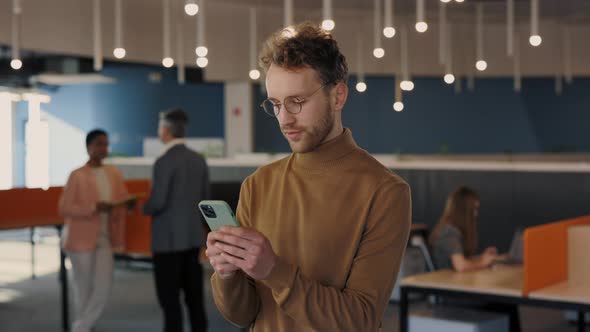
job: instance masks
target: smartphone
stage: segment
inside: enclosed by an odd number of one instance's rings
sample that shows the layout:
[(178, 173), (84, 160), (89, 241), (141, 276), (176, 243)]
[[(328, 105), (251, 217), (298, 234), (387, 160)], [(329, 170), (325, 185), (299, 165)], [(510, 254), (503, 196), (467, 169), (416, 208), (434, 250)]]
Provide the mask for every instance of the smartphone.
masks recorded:
[(236, 219), (234, 214), (231, 208), (225, 201), (219, 200), (206, 200), (199, 202), (198, 206), (207, 223), (212, 231), (215, 231), (219, 229), (223, 226), (240, 226)]

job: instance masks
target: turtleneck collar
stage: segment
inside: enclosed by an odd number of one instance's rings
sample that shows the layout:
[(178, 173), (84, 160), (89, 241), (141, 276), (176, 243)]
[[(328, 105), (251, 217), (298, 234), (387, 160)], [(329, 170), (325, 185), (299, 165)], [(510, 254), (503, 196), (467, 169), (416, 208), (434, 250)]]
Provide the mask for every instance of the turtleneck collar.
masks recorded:
[(320, 145), (314, 151), (303, 153), (293, 153), (294, 165), (309, 169), (321, 169), (330, 167), (338, 163), (339, 160), (353, 151), (359, 148), (354, 139), (350, 130), (351, 129), (345, 128), (342, 134), (331, 140)]

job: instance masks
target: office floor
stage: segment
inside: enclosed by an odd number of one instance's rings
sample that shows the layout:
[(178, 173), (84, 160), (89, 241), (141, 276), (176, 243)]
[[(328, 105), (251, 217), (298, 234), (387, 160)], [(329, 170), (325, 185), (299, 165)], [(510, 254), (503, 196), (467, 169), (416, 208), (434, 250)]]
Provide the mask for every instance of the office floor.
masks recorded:
[[(57, 239), (51, 235), (51, 231), (42, 231), (42, 242), (36, 248), (37, 261), (36, 270), (39, 278), (31, 281), (30, 255), (31, 249), (26, 241), (28, 232), (0, 232), (0, 331), (21, 332), (37, 331), (56, 332), (61, 331), (61, 321), (60, 290), (57, 278), (58, 262), (58, 248)], [(161, 318), (153, 287), (152, 273), (147, 264), (137, 264), (132, 267), (119, 263), (115, 273), (113, 289), (109, 304), (97, 326), (96, 332), (117, 331), (144, 332), (161, 331)], [(575, 331), (575, 327), (566, 322), (562, 313), (558, 311), (528, 307), (520, 307), (523, 332), (562, 332)], [(208, 281), (205, 285), (207, 292), (206, 304), (210, 325), (210, 331), (219, 332), (240, 331), (224, 320), (213, 304)], [(383, 325), (383, 332), (394, 332), (398, 330), (397, 307), (394, 303), (387, 308)]]

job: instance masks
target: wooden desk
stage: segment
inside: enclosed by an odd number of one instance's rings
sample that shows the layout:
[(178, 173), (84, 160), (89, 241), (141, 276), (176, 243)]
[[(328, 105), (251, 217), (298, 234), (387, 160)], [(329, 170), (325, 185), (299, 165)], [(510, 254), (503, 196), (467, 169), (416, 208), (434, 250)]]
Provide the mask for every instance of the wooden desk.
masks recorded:
[(507, 266), (499, 265), (491, 269), (472, 272), (459, 273), (452, 270), (442, 270), (420, 275), (407, 277), (401, 281), (401, 286), (407, 286), (430, 288), (435, 288), (465, 292), (479, 293), (484, 292), (495, 295), (512, 296), (519, 297), (521, 294), (523, 275), (523, 270), (522, 266)]
[(494, 268), (472, 272), (456, 272), (452, 270), (444, 270), (408, 277), (401, 281), (400, 290), (400, 332), (408, 332), (408, 320), (409, 294), (437, 295), (446, 297), (470, 299), (475, 299), (485, 302), (489, 302), (537, 306), (568, 310), (578, 311), (578, 332), (584, 331), (584, 312), (590, 312), (590, 290), (586, 287), (580, 301), (580, 288), (566, 287), (558, 285), (544, 289), (542, 293), (536, 292), (536, 297), (531, 296), (527, 297), (522, 295), (523, 270), (522, 266), (510, 266), (498, 265)]
[(530, 298), (547, 300), (551, 300), (584, 304), (590, 305), (590, 285), (572, 285), (567, 282), (563, 282), (543, 289), (538, 291), (531, 292), (529, 295)]

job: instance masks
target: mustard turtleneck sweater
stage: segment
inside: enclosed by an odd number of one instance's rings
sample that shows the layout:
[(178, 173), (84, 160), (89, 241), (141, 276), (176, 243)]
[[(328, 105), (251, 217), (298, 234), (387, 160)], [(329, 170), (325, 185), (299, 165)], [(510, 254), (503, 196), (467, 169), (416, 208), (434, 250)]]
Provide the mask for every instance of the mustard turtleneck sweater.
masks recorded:
[(308, 153), (297, 153), (261, 168), (247, 178), (242, 185), (236, 217), (242, 226), (253, 228), (266, 235), (279, 259), (266, 280), (253, 280), (240, 270), (229, 279), (223, 280), (215, 275), (211, 278), (215, 303), (224, 317), (238, 326), (251, 327), (251, 331), (359, 331), (366, 332), (378, 330), (395, 281), (406, 245), (411, 222), (411, 199), (409, 185), (356, 145), (350, 130), (345, 129), (343, 134)]

